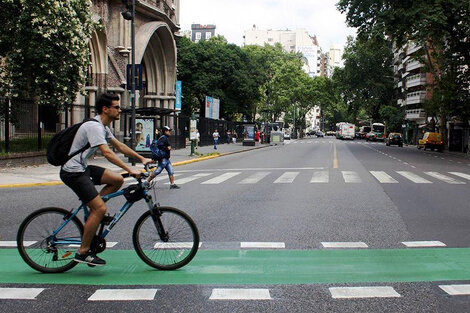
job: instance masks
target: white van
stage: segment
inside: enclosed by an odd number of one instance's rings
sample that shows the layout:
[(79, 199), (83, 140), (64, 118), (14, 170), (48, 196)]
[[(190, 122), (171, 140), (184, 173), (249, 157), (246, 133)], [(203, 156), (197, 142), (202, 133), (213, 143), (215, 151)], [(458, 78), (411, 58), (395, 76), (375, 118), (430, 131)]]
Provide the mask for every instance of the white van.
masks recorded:
[(354, 140), (355, 136), (355, 128), (354, 124), (346, 123), (342, 123), (340, 126), (341, 139), (349, 139)]

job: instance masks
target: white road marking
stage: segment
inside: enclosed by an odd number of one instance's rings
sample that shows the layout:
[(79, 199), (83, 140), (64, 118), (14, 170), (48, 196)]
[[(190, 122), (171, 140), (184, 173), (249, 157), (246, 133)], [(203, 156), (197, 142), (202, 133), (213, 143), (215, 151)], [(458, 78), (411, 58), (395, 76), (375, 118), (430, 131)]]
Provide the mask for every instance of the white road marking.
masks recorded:
[(470, 175), (468, 174), (457, 172), (448, 172), (453, 175), (458, 176), (465, 179), (470, 180)]
[(240, 244), (240, 248), (245, 249), (284, 249), (285, 247), (285, 243), (283, 242), (241, 242)]
[(258, 172), (250, 176), (239, 182), (239, 184), (255, 184), (257, 183), (271, 173), (272, 172)]
[(45, 290), (45, 288), (0, 288), (0, 299), (5, 299), (26, 300), (34, 300), (41, 292)]
[[(106, 248), (112, 248), (117, 244), (119, 243), (117, 242), (106, 242)], [(66, 247), (73, 248), (78, 248), (82, 245), (78, 244), (71, 244)]]
[(381, 183), (397, 183), (399, 182), (383, 171), (370, 171), (371, 174)]
[(218, 184), (223, 182), (240, 174), (242, 173), (240, 172), (228, 172), (204, 182), (200, 183), (203, 184)]
[(154, 300), (156, 293), (159, 289), (98, 289), (92, 296), (87, 299), (90, 301), (126, 301), (149, 300)]
[[(200, 178), (205, 177), (212, 175), (212, 173), (199, 173), (188, 177), (182, 178), (175, 181), (175, 184), (181, 185), (195, 180)], [(168, 184), (170, 183), (165, 183)]]
[(460, 181), (457, 180), (451, 177), (441, 174), (437, 172), (425, 172), (425, 174), (450, 184), (465, 184), (464, 182)]
[(411, 172), (405, 171), (395, 171), (399, 174), (415, 183), (424, 183), (428, 184), (433, 183)]
[(322, 246), (325, 248), (347, 248), (345, 249), (352, 248), (368, 248), (368, 245), (363, 242), (321, 242)]
[(396, 292), (393, 287), (383, 286), (378, 286), (376, 287), (330, 287), (329, 289), (331, 294), (334, 299), (342, 299), (365, 298), (380, 298), (401, 297), (401, 295)]
[(300, 172), (284, 172), (279, 178), (274, 181), (274, 183), (292, 183), (296, 177), (299, 173)]
[(439, 285), (440, 288), (450, 295), (470, 295), (470, 284), (464, 284), (458, 285), (454, 284), (456, 285)]
[[(15, 241), (0, 241), (0, 247), (17, 247), (17, 242)], [(32, 245), (36, 243), (38, 241), (23, 241), (23, 246), (27, 247)]]
[(402, 242), (404, 245), (410, 248), (431, 247), (446, 247), (446, 244), (445, 244), (440, 241), (409, 241), (407, 242)]
[(312, 178), (310, 181), (310, 183), (328, 183), (329, 181), (329, 172), (327, 171), (315, 171), (313, 174)]
[(347, 183), (361, 183), (362, 181), (361, 179), (356, 172), (352, 171), (342, 171), (343, 178), (346, 184)]
[(270, 295), (269, 289), (226, 289), (216, 288), (212, 290), (212, 293), (209, 299), (212, 300), (270, 300), (272, 299)]
[(190, 170), (182, 170), (177, 172), (181, 173), (200, 172), (221, 172), (221, 171), (225, 172), (232, 171), (265, 171), (282, 170), (286, 171), (301, 170), (322, 170), (326, 168), (322, 167), (308, 167), (290, 168), (286, 168), (282, 167), (280, 168), (239, 168), (217, 169), (210, 169), (204, 170), (206, 169)]
[[(154, 249), (190, 249), (192, 248), (194, 243), (192, 242), (158, 242), (154, 244)], [(198, 247), (201, 247), (202, 243), (200, 241)]]

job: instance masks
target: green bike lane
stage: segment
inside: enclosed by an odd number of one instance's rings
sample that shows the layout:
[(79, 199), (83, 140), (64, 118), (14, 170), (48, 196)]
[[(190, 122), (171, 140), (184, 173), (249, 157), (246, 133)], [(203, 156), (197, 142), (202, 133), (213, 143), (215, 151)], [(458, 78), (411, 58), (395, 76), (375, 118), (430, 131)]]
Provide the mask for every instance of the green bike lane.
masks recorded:
[(430, 248), (428, 249), (389, 249), (367, 250), (200, 250), (192, 262), (180, 269), (173, 271), (161, 271), (153, 269), (141, 261), (133, 250), (107, 250), (100, 255), (109, 262), (105, 267), (93, 268), (83, 265), (78, 265), (68, 272), (59, 274), (45, 274), (36, 272), (25, 264), (15, 249), (0, 249), (0, 284), (67, 284), (90, 285), (175, 285), (234, 284), (259, 285), (280, 284), (300, 284), (408, 282), (417, 282), (470, 280), (470, 248)]

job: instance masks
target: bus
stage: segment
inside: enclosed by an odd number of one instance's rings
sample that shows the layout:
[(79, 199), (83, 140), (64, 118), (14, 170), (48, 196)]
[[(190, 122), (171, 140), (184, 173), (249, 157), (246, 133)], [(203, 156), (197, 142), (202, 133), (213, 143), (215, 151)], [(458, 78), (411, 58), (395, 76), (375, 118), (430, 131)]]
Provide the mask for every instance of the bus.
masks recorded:
[(336, 138), (341, 139), (349, 139), (354, 140), (355, 134), (355, 128), (354, 124), (349, 123), (345, 122), (341, 122), (336, 124)]
[(366, 134), (370, 132), (371, 131), (371, 127), (369, 126), (361, 126), (359, 129), (359, 135), (361, 139), (365, 139), (366, 138)]
[(383, 141), (385, 140), (385, 125), (381, 123), (373, 123), (371, 128), (371, 132), (375, 134), (376, 138), (376, 140)]

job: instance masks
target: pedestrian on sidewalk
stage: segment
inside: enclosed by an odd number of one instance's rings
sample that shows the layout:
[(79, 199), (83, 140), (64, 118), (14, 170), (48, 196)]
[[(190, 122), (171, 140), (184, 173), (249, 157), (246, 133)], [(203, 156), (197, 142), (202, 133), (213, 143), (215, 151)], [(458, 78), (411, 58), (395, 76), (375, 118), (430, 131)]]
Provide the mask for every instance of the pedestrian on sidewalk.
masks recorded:
[[(124, 182), (122, 175), (98, 166), (88, 165), (88, 160), (98, 149), (107, 160), (123, 169), (130, 174), (139, 177), (141, 172), (129, 166), (124, 162), (108, 147), (109, 142), (120, 152), (139, 161), (145, 165), (152, 161), (140, 155), (115, 138), (109, 127), (112, 122), (118, 121), (121, 110), (119, 103), (120, 97), (114, 94), (103, 94), (98, 99), (95, 105), (97, 116), (81, 125), (75, 135), (70, 150), (69, 155), (84, 148), (89, 144), (89, 148), (73, 156), (61, 167), (60, 178), (91, 210), (84, 226), (81, 244), (73, 260), (80, 263), (85, 263), (95, 266), (101, 266), (107, 264), (104, 260), (96, 256), (96, 254), (90, 251), (90, 246), (102, 219), (107, 210), (106, 205), (101, 197), (119, 190)], [(98, 192), (95, 185), (106, 185)]]
[(234, 130), (232, 133), (232, 140), (234, 144), (237, 142), (237, 138), (238, 136), (236, 131)]
[(226, 134), (226, 138), (227, 144), (230, 144), (232, 140), (231, 138), (231, 134), (230, 130), (227, 130)]
[(218, 141), (220, 137), (219, 133), (217, 129), (216, 128), (213, 134), (212, 134), (214, 142), (214, 149), (217, 150)]
[(158, 163), (157, 169), (149, 176), (148, 180), (149, 184), (157, 175), (159, 175), (165, 168), (168, 174), (170, 183), (170, 189), (179, 189), (180, 187), (175, 184), (174, 179), (174, 171), (170, 159), (170, 152), (172, 148), (169, 142), (168, 138), (170, 137), (172, 128), (165, 126), (162, 129), (162, 135), (157, 141), (157, 146), (159, 150), (163, 152), (163, 157), (159, 159), (155, 158), (153, 162), (157, 161)]
[(200, 134), (198, 130), (197, 128), (196, 131), (196, 150), (199, 145), (200, 138)]

